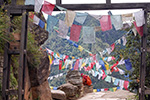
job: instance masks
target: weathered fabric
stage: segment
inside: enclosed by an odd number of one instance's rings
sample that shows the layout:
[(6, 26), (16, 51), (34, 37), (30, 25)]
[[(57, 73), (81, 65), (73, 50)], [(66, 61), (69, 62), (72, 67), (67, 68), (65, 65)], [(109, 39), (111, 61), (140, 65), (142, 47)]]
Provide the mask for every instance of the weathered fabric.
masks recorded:
[(67, 9), (59, 6), (57, 5), (55, 5), (59, 10), (63, 11), (67, 11)]
[(60, 20), (59, 21), (59, 32), (62, 33), (58, 35), (62, 36), (66, 36), (68, 32), (69, 28), (65, 23), (64, 21)]
[(128, 21), (132, 21), (133, 19), (133, 14), (131, 13), (129, 14), (123, 14), (122, 17), (122, 21), (124, 22)]
[(44, 0), (35, 0), (34, 12), (35, 12), (39, 13), (42, 6), (42, 4)]
[(44, 28), (45, 24), (45, 21), (44, 23), (41, 19), (39, 22), (39, 26), (42, 28)]
[(118, 30), (122, 28), (123, 26), (122, 18), (121, 15), (112, 15), (111, 18), (111, 22), (114, 26), (116, 30)]
[(52, 16), (48, 15), (47, 24), (47, 30), (49, 33), (53, 32), (54, 25), (55, 26), (58, 22), (59, 20), (56, 18)]
[(111, 77), (109, 76), (108, 75), (105, 79), (105, 81), (111, 83)]
[(100, 15), (90, 15), (93, 17), (97, 20), (99, 21), (102, 16)]
[(79, 13), (77, 12), (76, 14), (75, 21), (81, 24), (85, 24), (84, 23), (88, 15), (87, 13)]
[(42, 10), (43, 12), (49, 15), (51, 15), (55, 6), (55, 5), (52, 4), (46, 1), (45, 0), (42, 8)]
[(125, 36), (121, 36), (123, 37), (121, 38), (123, 42), (123, 46), (125, 46), (127, 42), (126, 37)]
[(110, 15), (103, 15), (100, 20), (100, 23), (102, 31), (106, 31), (112, 29), (112, 27)]
[(127, 70), (131, 70), (132, 68), (132, 63), (131, 63), (129, 58), (125, 60), (125, 65)]
[(67, 26), (71, 27), (74, 21), (76, 14), (74, 11), (68, 10), (66, 12), (65, 18), (65, 22)]
[(40, 21), (40, 19), (35, 15), (34, 14), (33, 23), (37, 25), (38, 25)]
[(25, 5), (34, 5), (35, 4), (35, 0), (25, 0)]
[(83, 26), (82, 32), (83, 34), (83, 43), (95, 43), (95, 34), (94, 27)]
[(137, 31), (142, 38), (143, 35), (143, 26), (139, 27), (137, 27), (135, 20), (133, 23)]
[(140, 27), (144, 25), (145, 24), (144, 11), (142, 10), (140, 11), (134, 13), (134, 14), (137, 27)]
[(78, 25), (74, 25), (74, 23), (71, 28), (70, 36), (70, 40), (77, 42), (78, 42), (80, 35), (80, 33), (82, 26)]

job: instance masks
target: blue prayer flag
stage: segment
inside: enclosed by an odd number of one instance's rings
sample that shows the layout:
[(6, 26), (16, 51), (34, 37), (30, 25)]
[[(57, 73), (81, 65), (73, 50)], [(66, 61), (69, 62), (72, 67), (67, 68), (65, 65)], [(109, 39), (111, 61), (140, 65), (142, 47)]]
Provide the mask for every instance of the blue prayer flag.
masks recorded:
[(125, 60), (125, 65), (127, 70), (131, 70), (132, 69), (132, 65), (129, 58)]
[(39, 26), (42, 28), (44, 28), (45, 24), (45, 21), (44, 23), (41, 19), (39, 22)]
[(99, 60), (99, 65), (102, 65), (102, 69), (105, 70), (106, 70), (105, 65), (103, 61), (104, 60)]

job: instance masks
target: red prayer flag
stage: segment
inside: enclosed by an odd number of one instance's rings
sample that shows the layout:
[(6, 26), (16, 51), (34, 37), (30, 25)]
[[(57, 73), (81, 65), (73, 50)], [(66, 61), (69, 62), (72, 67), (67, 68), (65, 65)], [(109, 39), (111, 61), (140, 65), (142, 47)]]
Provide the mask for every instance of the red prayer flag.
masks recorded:
[(77, 59), (74, 67), (74, 70), (78, 70), (79, 64), (79, 59)]
[(115, 43), (114, 42), (111, 46), (112, 48), (111, 53), (113, 51), (115, 47)]
[(119, 62), (117, 61), (116, 63), (111, 66), (112, 71), (110, 72), (113, 72), (115, 66), (117, 66)]
[(106, 76), (105, 71), (103, 69), (102, 72), (103, 70), (102, 81)]
[(102, 31), (106, 31), (112, 29), (111, 19), (110, 15), (103, 15), (101, 19), (100, 17), (100, 23)]
[(78, 42), (80, 35), (80, 33), (82, 26), (78, 25), (74, 25), (74, 23), (71, 28), (70, 39), (71, 40), (77, 42)]
[(41, 11), (42, 11), (47, 14), (50, 15), (51, 15), (53, 10), (55, 6), (55, 5), (52, 4), (46, 1), (44, 1), (44, 3)]
[(104, 91), (108, 91), (108, 88), (105, 88)]
[(62, 62), (63, 61), (59, 60), (59, 70), (61, 70), (62, 66)]
[(128, 89), (129, 81), (124, 81), (124, 87), (127, 91)]
[(142, 38), (143, 35), (143, 26), (139, 27), (137, 27), (135, 20), (133, 23), (137, 31)]
[(32, 20), (34, 17), (34, 15), (32, 11), (29, 16)]
[(111, 60), (115, 60), (115, 57), (113, 55)]

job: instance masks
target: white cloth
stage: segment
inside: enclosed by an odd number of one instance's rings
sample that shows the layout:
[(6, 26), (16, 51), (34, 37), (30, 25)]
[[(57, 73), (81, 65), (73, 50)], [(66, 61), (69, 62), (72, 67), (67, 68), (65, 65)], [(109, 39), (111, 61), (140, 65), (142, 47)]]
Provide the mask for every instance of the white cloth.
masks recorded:
[(119, 69), (119, 73), (122, 75), (126, 73), (122, 70), (123, 69), (117, 68)]
[(142, 10), (140, 11), (134, 13), (134, 14), (137, 27), (139, 27), (143, 25), (144, 24), (145, 24), (144, 11)]
[(124, 80), (119, 80), (119, 84), (121, 91), (123, 89), (124, 85)]
[(108, 53), (109, 54), (110, 54), (112, 50), (110, 49), (112, 48), (106, 48), (106, 49)]
[(123, 46), (125, 46), (127, 42), (127, 41), (125, 36), (122, 36), (123, 44)]
[(119, 61), (118, 65), (121, 65), (125, 64), (124, 58), (123, 58)]
[(112, 59), (112, 57), (108, 57), (107, 62), (110, 62)]
[(39, 13), (42, 6), (44, 0), (35, 0), (35, 4), (34, 9), (35, 12)]
[(34, 24), (38, 25), (40, 20), (36, 15), (34, 15), (33, 22)]
[(133, 14), (131, 13), (129, 14), (123, 14), (122, 17), (122, 21), (124, 22), (128, 21), (132, 21), (133, 19)]

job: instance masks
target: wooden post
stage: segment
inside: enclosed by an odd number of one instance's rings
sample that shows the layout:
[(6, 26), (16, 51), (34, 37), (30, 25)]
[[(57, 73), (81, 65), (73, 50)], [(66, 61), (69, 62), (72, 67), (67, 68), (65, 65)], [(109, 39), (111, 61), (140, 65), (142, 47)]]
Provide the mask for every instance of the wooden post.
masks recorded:
[(106, 5), (111, 5), (111, 0), (106, 0)]
[(22, 25), (21, 34), (20, 49), (19, 63), (19, 67), (18, 74), (19, 72), (18, 76), (19, 74), (18, 78), (19, 76), (18, 89), (18, 100), (23, 100), (24, 98), (24, 77), (22, 76), (25, 76), (25, 71), (23, 71), (25, 68), (26, 56), (25, 52), (26, 54), (26, 50), (24, 49), (26, 49), (27, 35), (27, 26), (28, 18), (28, 14), (25, 9), (24, 11), (23, 9), (22, 16)]
[(62, 4), (61, 0), (56, 0), (56, 5), (58, 5)]
[(145, 93), (145, 89), (144, 85), (145, 87), (145, 82), (146, 68), (146, 52), (147, 38), (146, 40), (147, 32), (147, 9), (144, 9), (145, 13), (144, 12), (145, 19), (145, 23), (143, 33), (141, 44), (141, 58), (140, 73), (140, 81), (139, 96), (139, 100), (144, 100)]

